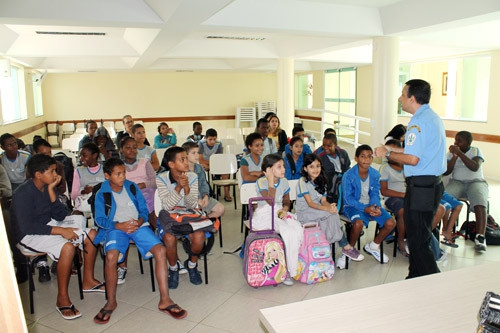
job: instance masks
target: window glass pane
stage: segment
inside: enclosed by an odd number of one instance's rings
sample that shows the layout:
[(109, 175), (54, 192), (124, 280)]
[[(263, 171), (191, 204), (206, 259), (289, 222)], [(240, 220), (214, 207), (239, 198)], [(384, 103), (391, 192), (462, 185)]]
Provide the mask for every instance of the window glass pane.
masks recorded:
[(26, 104), (25, 100), (26, 98), (24, 91), (24, 71), (16, 67), (12, 66), (11, 69), (11, 77), (4, 77), (0, 78), (0, 89), (2, 108), (2, 119), (4, 124), (15, 122), (21, 120), (27, 119)]

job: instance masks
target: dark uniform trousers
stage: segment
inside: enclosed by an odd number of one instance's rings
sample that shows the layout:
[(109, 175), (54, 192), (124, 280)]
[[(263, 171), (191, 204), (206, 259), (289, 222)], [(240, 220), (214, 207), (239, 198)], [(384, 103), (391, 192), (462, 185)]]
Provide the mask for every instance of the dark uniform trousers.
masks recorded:
[(444, 187), (440, 176), (412, 176), (406, 178), (407, 187), (404, 202), (404, 217), (408, 244), (410, 253), (409, 260), (409, 274), (407, 278), (411, 278), (440, 272), (430, 247), (430, 242), (432, 230), (432, 222), (444, 191)]

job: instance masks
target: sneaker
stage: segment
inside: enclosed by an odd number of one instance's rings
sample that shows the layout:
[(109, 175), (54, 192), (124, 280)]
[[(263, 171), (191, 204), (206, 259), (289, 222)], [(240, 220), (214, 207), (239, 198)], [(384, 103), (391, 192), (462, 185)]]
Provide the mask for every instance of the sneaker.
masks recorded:
[(477, 233), (475, 240), (475, 250), (478, 252), (485, 252), (486, 250), (486, 244), (484, 235), (478, 234)]
[(188, 271), (190, 282), (195, 285), (200, 285), (202, 282), (201, 274), (200, 273), (197, 269), (198, 265), (191, 269), (188, 265), (188, 258), (184, 263), (184, 267), (186, 267)]
[(168, 269), (168, 285), (169, 289), (175, 289), (178, 287), (179, 279), (179, 269), (175, 270)]
[(294, 283), (291, 277), (287, 277), (283, 282), (283, 284), (288, 286), (292, 286)]
[(37, 267), (39, 272), (39, 276), (38, 278), (39, 282), (47, 282), (51, 280), (50, 271), (50, 270), (46, 261), (40, 261), (37, 263)]
[(184, 266), (182, 262), (178, 259), (177, 258), (177, 262), (179, 273), (180, 274), (186, 274), (188, 272), (186, 268)]
[(342, 254), (351, 259), (355, 261), (360, 261), (364, 260), (364, 256), (357, 251), (354, 247), (352, 247), (348, 250), (342, 249)]
[(345, 269), (347, 257), (343, 254), (337, 259), (337, 260), (336, 264), (338, 269), (342, 270)]
[[(373, 250), (370, 246), (370, 244), (366, 244), (363, 249), (364, 249), (364, 251), (372, 255), (376, 261), (380, 262), (381, 255), (380, 252), (380, 248), (374, 249)], [(383, 255), (383, 262), (384, 264), (388, 263), (389, 259), (389, 258), (384, 252)]]
[(125, 283), (125, 278), (127, 273), (127, 269), (126, 267), (122, 267), (118, 266), (117, 269), (117, 273), (118, 277), (117, 282), (118, 285)]
[(55, 275), (57, 276), (57, 262), (55, 261), (53, 261), (51, 265), (50, 272)]

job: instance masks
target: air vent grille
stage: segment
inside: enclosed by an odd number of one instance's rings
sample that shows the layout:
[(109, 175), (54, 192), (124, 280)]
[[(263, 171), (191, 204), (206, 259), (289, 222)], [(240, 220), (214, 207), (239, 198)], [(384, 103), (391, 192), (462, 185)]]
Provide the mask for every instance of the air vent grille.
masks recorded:
[(66, 35), (85, 36), (104, 36), (107, 34), (103, 32), (77, 32), (57, 31), (36, 31), (37, 34), (48, 35)]
[(211, 35), (206, 37), (208, 39), (216, 39), (235, 40), (240, 40), (257, 41), (261, 41), (267, 39), (263, 37), (255, 37), (237, 36), (217, 36)]

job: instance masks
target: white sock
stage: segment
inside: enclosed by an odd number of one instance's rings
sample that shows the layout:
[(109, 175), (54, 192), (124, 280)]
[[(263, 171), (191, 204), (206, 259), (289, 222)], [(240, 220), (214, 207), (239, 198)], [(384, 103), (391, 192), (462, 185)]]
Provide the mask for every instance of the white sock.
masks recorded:
[(178, 270), (178, 266), (177, 263), (173, 266), (172, 267), (169, 263), (169, 269), (173, 271), (177, 271)]
[(379, 248), (379, 244), (377, 244), (373, 241), (369, 243), (370, 248), (374, 250), (378, 250)]
[(188, 263), (188, 267), (189, 269), (193, 269), (195, 268), (197, 263), (195, 261), (194, 263), (189, 260)]

